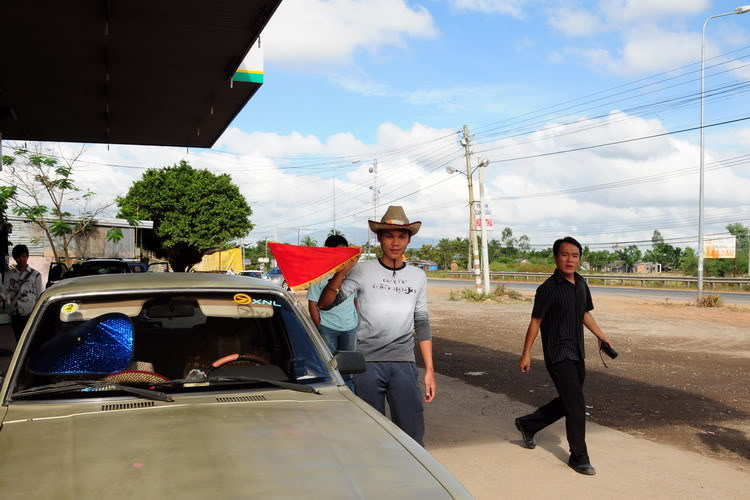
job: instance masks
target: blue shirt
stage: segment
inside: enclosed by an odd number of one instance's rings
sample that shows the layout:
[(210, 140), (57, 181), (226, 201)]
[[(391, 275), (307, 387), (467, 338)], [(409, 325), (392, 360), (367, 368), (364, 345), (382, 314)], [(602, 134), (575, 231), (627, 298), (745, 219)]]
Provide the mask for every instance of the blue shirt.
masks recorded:
[[(354, 301), (357, 293), (353, 293), (343, 302), (327, 311), (320, 311), (320, 322), (322, 326), (338, 331), (348, 331), (357, 328), (359, 320)], [(307, 297), (309, 301), (318, 302), (323, 290), (328, 283), (330, 278), (326, 278), (315, 284), (310, 286)]]

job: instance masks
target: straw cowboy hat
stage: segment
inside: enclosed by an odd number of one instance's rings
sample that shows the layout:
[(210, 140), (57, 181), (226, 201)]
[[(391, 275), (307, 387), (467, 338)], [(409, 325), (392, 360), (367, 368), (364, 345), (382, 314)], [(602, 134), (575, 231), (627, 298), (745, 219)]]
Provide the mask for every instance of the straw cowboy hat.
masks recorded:
[(157, 383), (171, 380), (169, 378), (154, 372), (153, 364), (149, 362), (135, 361), (130, 364), (126, 370), (121, 371), (108, 374), (101, 380), (114, 383)]
[(373, 220), (368, 221), (369, 227), (373, 232), (377, 232), (380, 230), (393, 230), (391, 229), (405, 230), (409, 231), (413, 237), (418, 232), (421, 226), (421, 221), (410, 223), (401, 206), (389, 206), (382, 218), (380, 222), (372, 221)]

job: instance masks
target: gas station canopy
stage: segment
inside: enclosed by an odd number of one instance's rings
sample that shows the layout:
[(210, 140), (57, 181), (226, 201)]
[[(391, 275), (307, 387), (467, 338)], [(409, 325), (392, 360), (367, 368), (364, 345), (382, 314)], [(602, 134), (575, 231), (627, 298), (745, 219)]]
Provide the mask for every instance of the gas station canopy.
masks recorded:
[(262, 84), (263, 71), (247, 71), (239, 68), (252, 49), (260, 51), (260, 33), (282, 0), (4, 0), (0, 5), (0, 133), (4, 139), (47, 141), (211, 147)]

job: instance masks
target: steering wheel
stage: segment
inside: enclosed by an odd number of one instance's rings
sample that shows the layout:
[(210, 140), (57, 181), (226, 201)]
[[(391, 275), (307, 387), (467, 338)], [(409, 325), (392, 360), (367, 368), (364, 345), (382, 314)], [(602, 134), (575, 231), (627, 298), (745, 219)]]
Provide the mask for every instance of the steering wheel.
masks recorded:
[(208, 371), (207, 376), (211, 374), (214, 370), (232, 362), (247, 361), (260, 365), (270, 365), (270, 362), (262, 357), (250, 354), (241, 354), (235, 353), (223, 357), (213, 362)]

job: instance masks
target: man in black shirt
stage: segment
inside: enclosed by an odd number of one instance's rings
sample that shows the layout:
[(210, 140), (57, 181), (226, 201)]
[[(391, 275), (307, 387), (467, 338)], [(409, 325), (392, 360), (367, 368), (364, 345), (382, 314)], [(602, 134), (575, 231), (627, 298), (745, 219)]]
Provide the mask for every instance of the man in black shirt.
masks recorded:
[(610, 342), (590, 313), (593, 307), (590, 291), (585, 281), (576, 271), (580, 262), (582, 248), (579, 242), (569, 236), (554, 242), (553, 252), (557, 269), (537, 290), (531, 319), (526, 335), (522, 355), (518, 363), (521, 373), (527, 373), (531, 367), (530, 352), (541, 326), (544, 359), (546, 367), (556, 387), (559, 396), (533, 413), (516, 419), (515, 424), (520, 432), (527, 447), (535, 448), (534, 434), (565, 416), (567, 437), (571, 453), (568, 463), (576, 472), (587, 475), (595, 475), (595, 469), (591, 466), (585, 441), (585, 402), (582, 388), (585, 376), (583, 325), (587, 327), (601, 342)]

